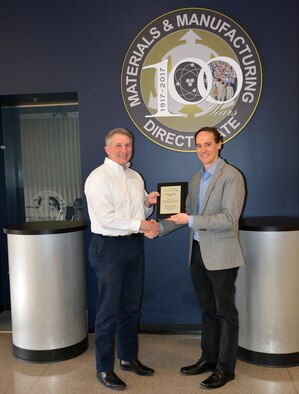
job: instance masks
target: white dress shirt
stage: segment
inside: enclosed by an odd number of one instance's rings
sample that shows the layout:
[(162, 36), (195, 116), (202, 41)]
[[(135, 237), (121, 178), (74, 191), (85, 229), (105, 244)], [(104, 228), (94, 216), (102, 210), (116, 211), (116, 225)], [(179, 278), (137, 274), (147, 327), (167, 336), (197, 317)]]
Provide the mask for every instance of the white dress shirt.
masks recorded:
[(105, 163), (93, 170), (86, 180), (85, 187), (89, 217), (91, 222), (91, 230), (93, 233), (111, 236), (127, 235), (139, 232), (141, 219), (142, 221), (152, 213), (153, 208), (147, 208), (144, 204), (147, 194), (144, 188), (144, 183), (142, 177), (135, 171), (129, 168), (129, 162), (125, 170), (121, 165), (105, 157)]

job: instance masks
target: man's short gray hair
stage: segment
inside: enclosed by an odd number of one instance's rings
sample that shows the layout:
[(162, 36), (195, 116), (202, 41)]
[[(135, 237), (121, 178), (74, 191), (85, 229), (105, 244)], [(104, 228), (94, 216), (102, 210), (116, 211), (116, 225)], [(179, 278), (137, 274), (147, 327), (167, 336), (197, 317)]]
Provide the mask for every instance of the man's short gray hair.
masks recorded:
[(119, 134), (124, 135), (129, 137), (132, 143), (133, 138), (132, 133), (126, 129), (124, 128), (116, 128), (109, 131), (105, 138), (105, 144), (106, 146), (110, 145), (111, 141), (111, 138), (114, 136), (112, 135)]

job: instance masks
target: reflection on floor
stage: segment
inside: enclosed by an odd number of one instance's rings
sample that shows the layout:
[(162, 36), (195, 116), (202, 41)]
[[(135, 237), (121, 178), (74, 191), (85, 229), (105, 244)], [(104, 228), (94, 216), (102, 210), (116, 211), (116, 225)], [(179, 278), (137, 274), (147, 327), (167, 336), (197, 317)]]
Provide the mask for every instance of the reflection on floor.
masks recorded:
[(9, 311), (5, 311), (0, 313), (0, 332), (10, 332), (12, 331), (11, 322), (11, 312)]
[[(105, 388), (95, 379), (95, 370), (93, 334), (89, 334), (89, 347), (87, 351), (78, 357), (65, 361), (44, 364), (23, 362), (12, 355), (12, 333), (1, 331), (0, 336), (0, 394), (7, 394), (93, 394), (110, 393), (114, 391)], [(189, 335), (141, 334), (139, 338), (140, 346), (140, 360), (157, 371), (153, 377), (138, 376), (132, 373), (119, 370), (117, 361), (115, 365), (115, 371), (128, 385), (126, 392), (133, 394), (193, 394), (206, 391), (199, 386), (201, 381), (209, 375), (209, 373), (198, 376), (185, 377), (179, 373), (181, 366), (191, 364), (199, 358), (199, 342), (200, 338), (196, 335)], [(236, 371), (236, 379), (220, 389), (216, 390), (217, 394), (299, 394), (299, 367), (285, 368), (271, 368), (256, 366), (238, 361)]]

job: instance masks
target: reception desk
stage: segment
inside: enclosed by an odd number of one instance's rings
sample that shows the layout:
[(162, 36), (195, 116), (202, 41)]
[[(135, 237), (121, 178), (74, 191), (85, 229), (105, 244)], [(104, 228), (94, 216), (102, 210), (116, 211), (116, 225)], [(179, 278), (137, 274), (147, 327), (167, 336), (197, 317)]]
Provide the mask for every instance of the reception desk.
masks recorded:
[(243, 219), (240, 223), (240, 240), (245, 259), (246, 265), (240, 268), (236, 284), (236, 303), (239, 313), (240, 326), (238, 355), (240, 359), (256, 364), (268, 366), (291, 366), (299, 364), (299, 218), (291, 217), (255, 217)]
[(5, 227), (3, 231), (7, 234), (11, 301), (13, 352), (16, 357), (28, 361), (41, 362), (58, 361), (74, 357), (84, 352), (88, 348), (87, 329), (86, 284), (84, 249), (84, 236), (83, 231), (87, 226), (81, 222), (58, 221), (46, 222), (29, 222)]

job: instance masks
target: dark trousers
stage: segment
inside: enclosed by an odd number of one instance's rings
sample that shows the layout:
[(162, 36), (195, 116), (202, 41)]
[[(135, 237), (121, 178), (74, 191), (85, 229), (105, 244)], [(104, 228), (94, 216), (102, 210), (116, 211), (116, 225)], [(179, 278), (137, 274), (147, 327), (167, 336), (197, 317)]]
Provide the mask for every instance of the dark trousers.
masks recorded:
[(238, 312), (235, 306), (235, 284), (238, 268), (210, 271), (205, 268), (202, 258), (198, 242), (194, 241), (193, 244), (190, 269), (193, 284), (199, 304), (203, 308), (202, 321), (202, 337), (201, 341), (202, 353), (202, 358), (208, 362), (216, 365), (218, 368), (228, 372), (234, 372), (237, 355), (238, 343), (238, 332), (239, 328), (238, 321)]
[(138, 358), (138, 325), (143, 291), (144, 273), (144, 244), (143, 235), (139, 234), (132, 238), (120, 237), (107, 237), (99, 235), (93, 235), (89, 248), (89, 257), (91, 264), (95, 271), (98, 289), (98, 296), (96, 309), (95, 332), (96, 367), (98, 371), (108, 372), (114, 369), (115, 339), (117, 346), (117, 354), (119, 359), (128, 361)]

